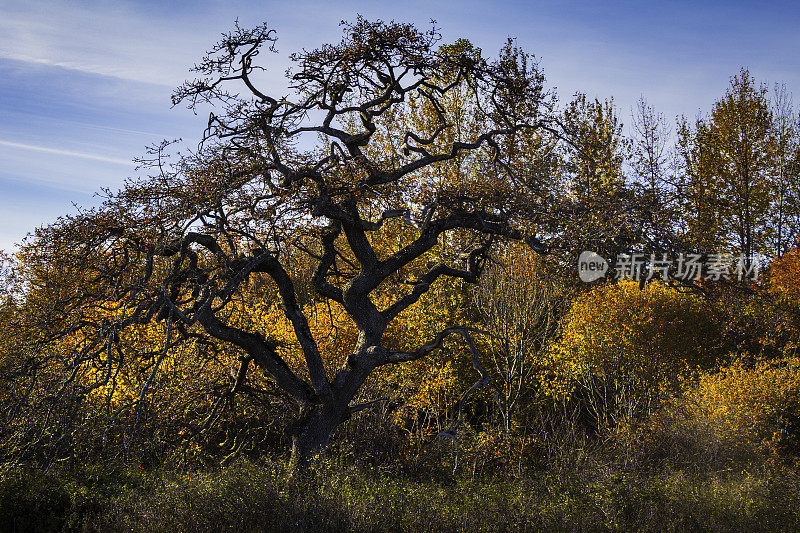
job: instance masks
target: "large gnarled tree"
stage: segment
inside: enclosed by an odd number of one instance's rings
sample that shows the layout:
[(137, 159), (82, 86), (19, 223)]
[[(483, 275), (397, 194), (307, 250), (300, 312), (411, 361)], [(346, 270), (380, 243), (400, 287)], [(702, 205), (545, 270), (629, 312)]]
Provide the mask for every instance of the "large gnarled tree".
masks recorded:
[[(38, 305), (59, 323), (58, 335), (80, 334), (81, 342), (72, 342), (67, 377), (91, 376), (81, 395), (114, 379), (123, 329), (163, 321), (166, 325), (165, 354), (184, 339), (210, 339), (236, 347), (242, 355), (227, 395), (234, 395), (246, 384), (248, 372), (257, 366), (297, 403), (298, 415), (293, 425), (293, 464), (301, 464), (324, 448), (335, 428), (361, 406), (352, 404), (367, 377), (380, 366), (417, 360), (438, 349), (449, 334), (467, 332), (455, 324), (408, 351), (390, 350), (383, 339), (387, 326), (445, 276), (475, 283), (494, 242), (505, 239), (522, 241), (544, 253), (563, 219), (555, 188), (532, 153), (546, 154), (553, 135), (552, 104), (535, 62), (509, 43), (497, 60), (488, 61), (464, 41), (440, 48), (435, 27), (425, 33), (409, 25), (359, 20), (345, 26), (342, 42), (292, 55), (294, 67), (287, 72), (290, 96), (272, 97), (258, 87), (265, 74), (256, 62), (258, 54), (276, 43), (274, 31), (265, 26), (247, 30), (236, 27), (195, 68), (201, 77), (178, 88), (173, 100), (196, 109), (210, 102), (214, 106), (199, 149), (169, 165), (167, 143), (153, 150), (147, 163), (153, 174), (110, 194), (101, 208), (69, 217), (37, 232), (36, 238), (24, 251), (30, 279), (37, 279)], [(313, 263), (313, 298), (339, 303), (356, 325), (359, 338), (337, 370), (330, 373), (310, 328), (290, 262), (301, 255)], [(301, 372), (287, 362), (270, 331), (248, 329), (229, 319), (226, 308), (251, 280), (269, 276), (303, 353), (305, 369)], [(397, 282), (413, 263), (418, 274), (388, 303), (373, 296), (386, 285)], [(393, 249), (376, 237), (387, 225), (402, 226), (405, 236)], [(430, 251), (447, 237), (450, 251), (430, 262)]]

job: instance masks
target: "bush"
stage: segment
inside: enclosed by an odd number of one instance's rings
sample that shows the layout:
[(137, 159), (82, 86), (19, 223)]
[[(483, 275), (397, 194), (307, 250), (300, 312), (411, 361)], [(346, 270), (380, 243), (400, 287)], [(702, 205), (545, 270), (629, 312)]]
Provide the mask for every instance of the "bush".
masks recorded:
[(549, 384), (557, 394), (571, 396), (580, 403), (596, 429), (611, 427), (643, 418), (657, 407), (663, 391), (676, 389), (679, 378), (698, 366), (709, 367), (715, 363), (719, 339), (719, 320), (711, 306), (697, 296), (680, 293), (659, 283), (650, 283), (640, 290), (639, 285), (630, 281), (598, 288), (579, 298), (564, 319), (561, 339), (552, 348), (555, 384)]
[(636, 456), (635, 461), (640, 466), (665, 466), (703, 473), (733, 470), (755, 464), (792, 463), (800, 453), (800, 362), (797, 357), (788, 357), (778, 360), (762, 360), (753, 365), (746, 364), (744, 357), (721, 369), (700, 372), (685, 382), (683, 389), (665, 408), (651, 418), (646, 426), (626, 436)]
[(697, 423), (712, 429), (712, 445), (734, 452), (736, 449), (769, 454), (797, 454), (800, 450), (800, 366), (800, 357), (788, 357), (779, 360), (761, 361), (750, 367), (739, 361), (717, 372), (702, 372), (696, 383), (688, 389), (684, 399), (684, 408), (690, 411)]

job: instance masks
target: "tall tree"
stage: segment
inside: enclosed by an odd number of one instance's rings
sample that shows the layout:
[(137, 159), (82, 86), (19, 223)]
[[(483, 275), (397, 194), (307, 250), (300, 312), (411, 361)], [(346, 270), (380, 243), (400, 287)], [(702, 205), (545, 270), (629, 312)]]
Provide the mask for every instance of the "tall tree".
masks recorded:
[(677, 194), (683, 227), (681, 234), (688, 247), (701, 251), (712, 252), (721, 248), (724, 238), (722, 232), (722, 220), (726, 207), (725, 200), (720, 194), (717, 154), (710, 139), (709, 125), (703, 118), (698, 117), (693, 126), (684, 118), (678, 122), (678, 132), (677, 150), (680, 155), (680, 167), (677, 182)]
[(663, 114), (656, 111), (644, 97), (640, 97), (632, 114), (633, 135), (631, 139), (630, 162), (634, 180), (644, 187), (653, 201), (652, 214), (655, 226), (661, 229), (662, 233), (673, 233), (675, 229), (675, 222), (679, 212), (675, 166), (678, 154), (670, 146), (672, 132)]
[(578, 93), (567, 106), (563, 113), (563, 122), (572, 142), (566, 146), (565, 167), (570, 179), (572, 192), (575, 197), (581, 199), (601, 198), (610, 194), (617, 190), (626, 182), (622, 171), (628, 148), (628, 141), (622, 136), (622, 125), (618, 117), (612, 100), (601, 101), (588, 99), (585, 94)]
[(622, 135), (623, 125), (620, 121), (612, 99), (604, 101), (588, 99), (584, 94), (578, 93), (562, 112), (561, 119), (568, 141), (563, 143), (561, 169), (567, 194), (580, 217), (565, 217), (564, 222), (569, 225), (570, 241), (582, 243), (582, 250), (593, 250), (611, 259), (622, 253), (650, 251), (652, 233), (644, 225), (651, 226), (652, 218), (649, 214), (654, 209), (654, 198), (642, 194), (641, 188), (625, 178), (624, 165), (629, 155), (630, 141)]
[(773, 120), (765, 84), (757, 85), (747, 69), (742, 69), (738, 75), (733, 76), (724, 96), (716, 102), (708, 119), (699, 119), (692, 130), (684, 121), (679, 131), (687, 172), (685, 183), (690, 225), (696, 225), (690, 231), (702, 237), (699, 242), (711, 253), (716, 246), (724, 246), (728, 251), (749, 256), (770, 251), (770, 218), (774, 188), (775, 138), (773, 132)]
[(729, 205), (724, 219), (725, 229), (734, 237), (734, 251), (749, 256), (754, 253), (767, 251), (769, 226), (768, 219), (773, 185), (772, 174), (775, 143), (772, 130), (772, 117), (767, 96), (767, 87), (763, 84), (758, 86), (748, 70), (742, 69), (739, 75), (733, 77), (724, 97), (716, 103), (711, 113), (710, 132), (712, 147), (718, 155), (718, 173), (723, 189), (721, 193), (728, 199)]
[(779, 257), (791, 247), (798, 234), (800, 223), (800, 115), (795, 112), (791, 94), (784, 84), (775, 84), (772, 101), (773, 125), (775, 139), (774, 166), (776, 194), (774, 212), (775, 223), (774, 238), (774, 251)]
[(655, 110), (643, 96), (638, 100), (632, 119), (634, 133), (631, 154), (631, 163), (638, 179), (650, 189), (653, 194), (661, 200), (665, 200), (669, 190), (668, 164), (670, 160), (669, 145), (671, 130), (663, 115)]
[[(300, 465), (326, 447), (334, 428), (364, 406), (354, 402), (364, 382), (379, 367), (417, 360), (437, 350), (450, 335), (460, 336), (476, 356), (469, 330), (454, 324), (407, 350), (385, 343), (386, 328), (443, 277), (475, 283), (494, 241), (506, 239), (523, 242), (543, 253), (559, 219), (551, 198), (518, 173), (516, 138), (555, 132), (541, 72), (525, 55), (508, 49), (498, 60), (484, 60), (463, 43), (440, 52), (435, 46), (439, 38), (435, 28), (423, 32), (408, 24), (358, 21), (345, 26), (343, 41), (292, 55), (294, 67), (288, 72), (291, 96), (272, 97), (256, 86), (257, 54), (275, 43), (275, 32), (266, 26), (229, 32), (196, 67), (201, 77), (178, 88), (173, 99), (195, 110), (205, 103), (215, 104), (200, 150), (169, 165), (164, 144), (151, 151), (152, 176), (128, 183), (121, 191), (109, 194), (102, 208), (67, 217), (39, 231), (23, 252), (33, 282), (32, 294), (58, 313), (60, 328), (53, 338), (76, 337), (81, 341), (62, 345), (58, 357), (47, 360), (70, 368), (64, 380), (81, 382), (78, 395), (103, 389), (122, 363), (120, 346), (126, 329), (156, 322), (166, 323), (165, 353), (184, 339), (208, 339), (237, 348), (240, 356), (224, 398), (232, 398), (243, 389), (255, 364), (296, 404), (296, 420), (289, 429), (293, 439), (292, 465)], [(341, 307), (354, 324), (358, 334), (335, 370), (325, 361), (298, 296), (300, 280), (292, 266), (300, 255), (315, 265), (308, 298)], [(286, 350), (268, 326), (244, 326), (231, 309), (251, 284), (266, 282), (274, 288), (303, 356), (302, 370), (286, 362)], [(431, 186), (431, 170), (467, 177), (454, 187)], [(431, 253), (444, 238), (459, 242), (458, 249), (441, 257)], [(408, 119), (414, 105), (425, 105), (430, 119), (419, 125)], [(457, 110), (468, 109), (475, 119), (466, 126)], [(408, 286), (402, 283), (402, 272), (420, 271)], [(388, 301), (377, 296), (388, 286), (396, 287)], [(378, 128), (387, 117), (396, 118), (393, 129)]]

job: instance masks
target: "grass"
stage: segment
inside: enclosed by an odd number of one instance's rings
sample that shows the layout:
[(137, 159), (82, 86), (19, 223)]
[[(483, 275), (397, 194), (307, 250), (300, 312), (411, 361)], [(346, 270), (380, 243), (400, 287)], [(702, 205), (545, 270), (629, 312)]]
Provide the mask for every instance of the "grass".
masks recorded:
[(421, 480), (389, 476), (352, 467), (336, 467), (322, 463), (305, 479), (287, 487), (281, 462), (257, 464), (242, 461), (224, 469), (180, 475), (169, 471), (118, 470), (112, 471), (7, 472), (0, 482), (0, 531), (146, 531), (171, 533), (213, 531), (706, 531), (790, 531), (800, 529), (800, 476), (796, 470), (772, 467), (701, 476), (675, 471), (623, 476), (598, 469), (556, 476), (544, 472), (513, 480), (454, 478)]

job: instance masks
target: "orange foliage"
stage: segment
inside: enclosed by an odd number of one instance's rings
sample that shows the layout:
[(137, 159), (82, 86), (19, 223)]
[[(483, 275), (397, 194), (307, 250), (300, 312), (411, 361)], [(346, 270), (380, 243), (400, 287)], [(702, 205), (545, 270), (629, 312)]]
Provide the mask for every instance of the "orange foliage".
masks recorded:
[(772, 454), (785, 451), (800, 451), (800, 358), (788, 357), (773, 361), (759, 361), (752, 368), (739, 361), (716, 372), (702, 372), (694, 386), (688, 388), (684, 400), (693, 418), (703, 423), (710, 431), (712, 439), (723, 445), (742, 447)]
[(772, 291), (795, 301), (800, 301), (800, 244), (798, 244), (772, 263), (771, 267), (770, 286)]

